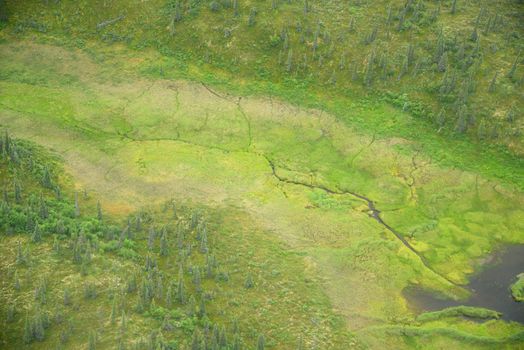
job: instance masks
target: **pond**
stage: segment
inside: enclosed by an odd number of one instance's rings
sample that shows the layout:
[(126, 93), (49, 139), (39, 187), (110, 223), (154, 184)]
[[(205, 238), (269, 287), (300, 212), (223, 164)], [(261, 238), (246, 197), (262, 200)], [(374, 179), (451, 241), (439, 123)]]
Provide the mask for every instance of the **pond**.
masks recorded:
[(503, 250), (493, 255), (477, 274), (472, 277), (467, 287), (472, 293), (471, 297), (467, 300), (457, 301), (440, 297), (429, 292), (415, 288), (409, 288), (404, 291), (404, 295), (414, 309), (418, 312), (436, 311), (449, 307), (462, 305), (480, 307), (494, 310), (502, 313), (502, 319), (524, 323), (524, 302), (516, 302), (512, 297), (509, 289), (510, 285), (516, 281), (516, 277), (519, 273), (524, 272), (524, 245), (515, 245), (507, 247)]

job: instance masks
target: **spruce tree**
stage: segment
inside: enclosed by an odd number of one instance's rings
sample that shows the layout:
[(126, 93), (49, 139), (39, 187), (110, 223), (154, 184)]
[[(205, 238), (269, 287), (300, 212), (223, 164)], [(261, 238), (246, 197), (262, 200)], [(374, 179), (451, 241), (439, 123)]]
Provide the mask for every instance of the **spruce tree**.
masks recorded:
[(447, 52), (444, 52), (440, 58), (438, 64), (437, 68), (439, 72), (443, 73), (444, 72), (447, 70), (448, 61)]
[(219, 346), (222, 348), (227, 348), (228, 345), (226, 331), (224, 326), (223, 325), (220, 331), (219, 340)]
[(163, 256), (167, 256), (168, 254), (168, 244), (166, 236), (166, 233), (163, 233), (161, 237), (160, 244), (160, 255)]
[(96, 350), (96, 335), (95, 331), (90, 331), (88, 337), (88, 350)]
[(200, 304), (198, 312), (198, 316), (201, 318), (205, 316), (206, 314), (206, 312), (205, 301), (203, 297), (200, 300)]
[(290, 48), (288, 52), (288, 55), (286, 63), (286, 70), (288, 73), (291, 72), (293, 65), (293, 52), (291, 48)]
[(22, 199), (21, 191), (21, 187), (19, 183), (15, 180), (14, 181), (15, 199), (16, 203), (20, 204)]
[(190, 298), (189, 297), (188, 308), (188, 316), (191, 317), (195, 316), (197, 313), (197, 309), (196, 300), (192, 294)]
[(257, 350), (264, 350), (265, 346), (265, 339), (263, 335), (259, 335), (257, 342)]
[(518, 65), (520, 60), (520, 52), (519, 52), (510, 70), (507, 75), (509, 77), (507, 78), (513, 79), (515, 75), (517, 68)]
[(239, 9), (238, 0), (233, 0), (233, 4), (234, 16), (237, 17), (239, 16)]
[(42, 238), (42, 235), (40, 227), (38, 224), (36, 224), (33, 231), (31, 238), (33, 242), (37, 243), (41, 242)]
[(244, 286), (246, 289), (250, 289), (254, 287), (254, 282), (251, 273), (248, 273), (248, 274), (245, 281)]
[(28, 344), (32, 342), (33, 338), (33, 333), (32, 324), (28, 316), (26, 315), (24, 323), (24, 330), (23, 339), (24, 343)]
[(122, 310), (120, 326), (120, 330), (122, 334), (123, 333), (126, 331), (127, 325), (126, 315), (124, 310)]
[(235, 334), (233, 341), (232, 350), (241, 350), (241, 343), (240, 336), (237, 334)]
[(103, 218), (101, 205), (99, 200), (98, 202), (97, 200), (97, 216), (99, 221), (102, 221)]
[(197, 266), (193, 273), (193, 282), (195, 286), (197, 293), (199, 293), (202, 291), (201, 284), (201, 279), (200, 268), (198, 267)]
[(45, 337), (45, 333), (42, 315), (40, 310), (38, 310), (32, 321), (32, 330), (34, 339), (38, 341), (43, 341)]
[(22, 248), (21, 243), (19, 240), (17, 243), (17, 244), (16, 264), (19, 265), (20, 265), (25, 263), (25, 259)]
[(71, 293), (69, 289), (69, 288), (66, 287), (64, 290), (63, 297), (63, 304), (67, 306), (71, 304)]
[(113, 324), (113, 326), (116, 322), (116, 315), (117, 311), (116, 302), (116, 298), (113, 299), (113, 300), (111, 312), (110, 318), (111, 320), (111, 324)]
[(9, 323), (13, 322), (15, 317), (16, 311), (16, 305), (14, 302), (10, 302), (7, 309), (7, 313), (6, 322)]
[(18, 274), (18, 271), (15, 271), (14, 280), (14, 288), (16, 291), (20, 291), (21, 285), (20, 287), (20, 282)]
[(173, 291), (172, 290), (172, 286), (170, 285), (167, 290), (165, 299), (166, 307), (171, 309), (173, 301), (172, 298)]
[(488, 92), (491, 93), (495, 92), (497, 76), (498, 76), (498, 72), (496, 72), (494, 76), (490, 82), (490, 83), (488, 87)]
[(455, 14), (457, 9), (457, 0), (452, 0), (451, 11), (450, 10), (451, 14)]
[(201, 344), (200, 335), (197, 328), (195, 328), (193, 332), (191, 346), (191, 350), (206, 350), (201, 348)]

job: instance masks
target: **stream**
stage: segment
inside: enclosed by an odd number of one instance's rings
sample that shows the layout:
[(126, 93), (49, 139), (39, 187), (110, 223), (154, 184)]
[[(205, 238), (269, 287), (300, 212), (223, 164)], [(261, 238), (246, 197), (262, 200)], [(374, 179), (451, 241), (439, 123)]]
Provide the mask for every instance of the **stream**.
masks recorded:
[(410, 288), (405, 290), (403, 294), (415, 311), (420, 312), (436, 311), (449, 307), (463, 305), (481, 307), (494, 310), (502, 313), (501, 319), (524, 323), (524, 303), (515, 301), (512, 297), (509, 288), (511, 284), (515, 282), (516, 277), (519, 273), (524, 272), (524, 245), (513, 245), (507, 247), (503, 250), (492, 255), (490, 260), (486, 263), (480, 271), (471, 278), (467, 287), (472, 293), (469, 299), (461, 301), (457, 301), (450, 299), (445, 299), (429, 292), (416, 288)]

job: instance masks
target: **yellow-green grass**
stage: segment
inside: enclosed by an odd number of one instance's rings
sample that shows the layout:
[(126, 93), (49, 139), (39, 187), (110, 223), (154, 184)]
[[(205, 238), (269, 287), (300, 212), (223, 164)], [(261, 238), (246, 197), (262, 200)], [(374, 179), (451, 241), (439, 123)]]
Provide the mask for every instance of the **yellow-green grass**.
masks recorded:
[[(514, 62), (519, 63), (518, 54), (522, 49), (522, 26), (519, 20), (523, 5), (512, 0), (483, 2), (458, 1), (452, 14), (452, 0), (442, 2), (424, 1), (407, 3), (403, 0), (385, 0), (348, 2), (340, 0), (318, 1), (306, 1), (238, 0), (238, 11), (232, 8), (233, 1), (214, 1), (218, 10), (211, 10), (211, 1), (161, 0), (138, 1), (134, 0), (108, 1), (81, 0), (74, 3), (7, 0), (5, 6), (10, 20), (4, 30), (19, 36), (39, 35), (43, 33), (68, 37), (70, 43), (80, 46), (93, 39), (109, 43), (121, 43), (136, 50), (156, 49), (167, 55), (179, 58), (182, 67), (191, 70), (191, 66), (211, 68), (213, 75), (234, 76), (245, 81), (284, 84), (292, 90), (306, 89), (315, 95), (338, 97), (346, 96), (363, 97), (363, 90), (383, 92), (390, 91), (397, 96), (407, 95), (411, 101), (422, 102), (425, 107), (419, 117), (432, 121), (431, 134), (436, 134), (440, 128), (434, 122), (441, 108), (446, 108), (446, 131), (452, 131), (457, 123), (457, 110), (454, 98), (438, 93), (446, 74), (437, 68), (439, 35), (448, 54), (447, 74), (456, 76), (455, 96), (460, 95), (463, 83), (471, 84), (467, 105), (476, 119), (469, 124), (471, 137), (478, 135), (483, 141), (503, 144), (516, 153), (522, 154), (522, 84), (522, 67), (518, 67), (512, 78), (508, 77)], [(372, 53), (377, 61), (373, 69), (374, 82), (369, 87), (364, 83)], [(148, 71), (169, 75), (170, 67), (157, 62)], [(414, 55), (403, 76), (399, 76), (411, 44), (414, 50)], [(387, 78), (382, 79), (381, 57), (387, 57)], [(402, 10), (406, 4), (412, 5), (406, 10), (403, 25), (399, 27)], [(466, 46), (465, 59), (458, 57), (462, 43)], [(515, 111), (515, 122), (507, 121), (510, 109)], [(256, 9), (254, 25), (249, 25), (249, 16)], [(471, 57), (474, 63), (466, 70), (463, 63)], [(495, 91), (487, 92), (496, 73)], [(471, 38), (475, 28), (479, 39), (478, 46)], [(385, 121), (394, 122), (395, 118), (388, 113)], [(376, 39), (366, 42), (375, 29)], [(414, 71), (416, 64), (422, 65), (417, 76)], [(408, 103), (407, 108), (417, 109), (416, 105)]]
[[(264, 233), (256, 236), (242, 230), (241, 235), (255, 246), (267, 239), (278, 241), (284, 250), (304, 256), (308, 272), (317, 279), (322, 275), (324, 289), (337, 313), (345, 316), (351, 328), (358, 329), (376, 323), (395, 323), (412, 316), (401, 294), (403, 288), (413, 283), (457, 297), (466, 295), (428, 268), (390, 232), (369, 217), (366, 203), (348, 194), (330, 194), (316, 186), (336, 191), (352, 191), (374, 199), (386, 222), (404, 235), (410, 244), (425, 256), (433, 270), (457, 283), (463, 283), (480, 259), (503, 243), (522, 243), (523, 195), (514, 186), (470, 172), (443, 166), (421, 151), (422, 145), (408, 139), (362, 134), (324, 111), (295, 107), (273, 98), (231, 95), (194, 82), (142, 77), (133, 60), (133, 54), (123, 50), (108, 62), (97, 63), (81, 52), (51, 46), (22, 42), (0, 45), (1, 74), (0, 123), (14, 133), (56, 150), (65, 159), (65, 168), (71, 172), (79, 187), (96, 191), (105, 206), (116, 214), (173, 197), (178, 200), (190, 200), (222, 210), (225, 218), (234, 221), (246, 216)], [(274, 164), (278, 176), (304, 185), (279, 181), (273, 173), (268, 159)], [(353, 110), (356, 119), (375, 109)], [(126, 69), (114, 72), (119, 65)]]

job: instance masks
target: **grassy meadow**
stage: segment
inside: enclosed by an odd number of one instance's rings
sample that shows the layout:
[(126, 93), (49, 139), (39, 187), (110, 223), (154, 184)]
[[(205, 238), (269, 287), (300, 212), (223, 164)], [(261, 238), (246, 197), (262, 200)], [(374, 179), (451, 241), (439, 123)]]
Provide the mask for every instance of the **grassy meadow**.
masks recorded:
[[(515, 1), (486, 2), (481, 6), (472, 1), (443, 1), (439, 13), (436, 1), (391, 1), (390, 20), (386, 1), (221, 1), (6, 1), (0, 5), (10, 16), (0, 29), (0, 127), (11, 135), (2, 139), (1, 179), (5, 189), (2, 206), (0, 309), (1, 317), (0, 347), (10, 349), (287, 349), (472, 348), (477, 349), (524, 348), (524, 325), (502, 320), (494, 310), (460, 308), (420, 314), (402, 292), (413, 285), (460, 301), (468, 297), (467, 280), (493, 252), (508, 244), (524, 244), (524, 162), (522, 156), (522, 76), (518, 51), (522, 46), (522, 3)], [(456, 79), (456, 87), (436, 98), (437, 82)], [(434, 63), (432, 41), (443, 42), (444, 51)], [(399, 54), (415, 43), (414, 62)], [(496, 89), (487, 86), (497, 71)], [(470, 40), (476, 25), (480, 39)]]

